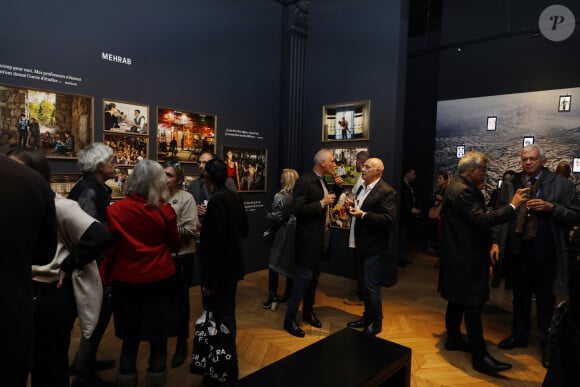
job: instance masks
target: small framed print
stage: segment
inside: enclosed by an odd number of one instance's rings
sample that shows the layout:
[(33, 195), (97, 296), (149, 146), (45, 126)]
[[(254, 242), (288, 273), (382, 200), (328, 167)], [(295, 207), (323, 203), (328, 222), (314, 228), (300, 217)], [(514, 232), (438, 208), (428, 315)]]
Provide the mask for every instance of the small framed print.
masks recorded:
[(487, 131), (494, 131), (496, 130), (497, 116), (488, 116), (487, 119)]
[(459, 145), (461, 146), (457, 146), (456, 151), (456, 157), (458, 158), (462, 158), (464, 156), (465, 150), (465, 146), (463, 145)]
[(239, 192), (245, 192), (260, 191), (265, 192), (267, 188), (266, 180), (267, 174), (267, 149), (256, 149), (236, 147), (223, 145), (222, 150), (223, 159), (227, 166), (228, 170), (228, 178), (232, 179)]
[(580, 158), (573, 158), (573, 166), (572, 171), (575, 173), (580, 173)]
[(534, 136), (524, 136), (523, 141), (523, 147), (527, 146), (528, 145), (534, 144)]
[(54, 173), (51, 177), (50, 185), (53, 192), (60, 194), (65, 197), (68, 197), (68, 195), (77, 182), (81, 179), (83, 175), (79, 173), (66, 174)]
[(569, 112), (571, 109), (571, 95), (563, 95), (565, 96), (560, 96), (559, 99), (558, 112)]
[(322, 142), (341, 141), (369, 140), (370, 112), (370, 100), (352, 102), (336, 104), (324, 105), (322, 115)]

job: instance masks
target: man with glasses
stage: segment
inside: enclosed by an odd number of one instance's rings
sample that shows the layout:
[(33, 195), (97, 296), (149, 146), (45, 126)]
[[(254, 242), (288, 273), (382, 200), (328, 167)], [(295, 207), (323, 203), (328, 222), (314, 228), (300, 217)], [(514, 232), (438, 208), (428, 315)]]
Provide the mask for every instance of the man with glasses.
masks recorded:
[[(305, 173), (297, 181), (294, 188), (293, 207), (293, 213), (296, 217), (295, 249), (297, 269), (290, 297), (287, 304), (287, 309), (284, 322), (284, 329), (289, 333), (297, 337), (304, 337), (305, 333), (296, 320), (299, 305), (301, 300), (303, 301), (303, 320), (319, 329), (322, 325), (314, 313), (313, 309), (316, 289), (323, 259), (328, 254), (330, 230), (330, 209), (342, 192), (342, 177), (334, 174), (336, 164), (332, 152), (327, 149), (322, 149), (315, 154), (313, 170)], [(335, 183), (333, 191), (327, 187), (324, 179), (327, 174), (332, 175)]]
[(524, 147), (521, 153), (522, 172), (516, 173), (511, 180), (502, 185), (498, 202), (500, 206), (510, 201), (516, 189), (526, 188), (530, 190), (529, 199), (526, 204), (519, 209), (517, 218), (493, 229), (491, 256), (498, 258), (501, 248), (506, 250), (504, 255), (511, 261), (513, 285), (513, 317), (512, 334), (500, 342), (498, 346), (502, 349), (510, 349), (527, 346), (530, 332), (532, 295), (535, 295), (538, 326), (540, 333), (540, 346), (542, 353), (542, 364), (547, 367), (546, 349), (548, 332), (557, 296), (567, 295), (568, 261), (567, 241), (570, 228), (578, 219), (578, 199), (573, 184), (568, 180), (555, 174), (545, 167), (546, 159), (546, 152), (534, 143)]

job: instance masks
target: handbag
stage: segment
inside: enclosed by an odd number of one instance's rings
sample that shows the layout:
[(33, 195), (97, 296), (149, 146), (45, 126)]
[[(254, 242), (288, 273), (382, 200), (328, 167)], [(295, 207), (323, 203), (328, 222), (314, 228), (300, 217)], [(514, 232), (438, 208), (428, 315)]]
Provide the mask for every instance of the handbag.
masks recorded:
[(287, 222), (278, 229), (275, 235), (271, 250), (270, 261), (269, 267), (274, 271), (279, 273), (287, 277), (293, 278), (296, 270), (295, 257), (295, 241), (296, 219), (295, 215), (291, 215)]
[(206, 375), (211, 381), (224, 383), (237, 378), (236, 367), (237, 369), (236, 359), (233, 355), (235, 350), (231, 332), (224, 324), (216, 321), (211, 312), (204, 313), (205, 318), (195, 325), (194, 330), (194, 337), (192, 355), (192, 359), (190, 365), (190, 373), (197, 374)]

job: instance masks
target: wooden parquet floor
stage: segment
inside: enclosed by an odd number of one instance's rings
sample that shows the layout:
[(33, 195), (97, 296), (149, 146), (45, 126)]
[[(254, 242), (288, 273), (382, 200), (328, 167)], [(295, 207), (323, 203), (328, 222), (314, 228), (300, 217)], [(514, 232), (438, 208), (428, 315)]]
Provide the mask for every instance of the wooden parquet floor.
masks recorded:
[[(489, 352), (499, 360), (511, 363), (514, 367), (497, 378), (473, 371), (470, 355), (462, 352), (450, 352), (443, 349), (445, 303), (436, 292), (437, 274), (434, 258), (418, 252), (410, 252), (412, 264), (398, 270), (398, 282), (395, 286), (383, 289), (383, 330), (378, 337), (412, 348), (412, 386), (540, 386), (547, 371), (541, 366), (537, 335), (532, 336), (528, 347), (505, 351), (497, 349), (497, 343), (510, 332), (511, 316), (511, 291), (502, 288), (492, 289), (491, 299), (485, 309), (483, 318), (484, 330)], [(343, 328), (347, 322), (358, 318), (362, 312), (362, 306), (350, 306), (343, 303), (344, 296), (351, 295), (355, 281), (322, 273), (318, 287), (316, 312), (323, 325), (319, 330), (305, 324), (306, 338), (296, 338), (288, 334), (282, 329), (285, 306), (281, 306), (275, 311), (261, 309), (260, 303), (266, 298), (268, 275), (267, 270), (249, 274), (239, 283), (237, 303), (237, 318), (238, 330), (237, 345), (241, 377), (250, 374)], [(189, 375), (187, 363), (176, 369), (169, 369), (167, 386), (201, 386), (201, 376)], [(115, 359), (117, 366), (121, 341), (114, 337), (114, 331), (111, 324), (98, 352), (98, 359)], [(139, 365), (139, 386), (145, 386), (145, 370), (147, 366), (148, 346), (144, 343), (140, 346)], [(192, 321), (201, 313), (199, 287), (191, 288)], [(74, 356), (79, 341), (78, 327), (74, 329), (69, 356)], [(114, 381), (116, 370), (112, 369), (98, 373), (104, 380)], [(176, 339), (170, 339), (168, 347), (168, 363), (172, 356)]]

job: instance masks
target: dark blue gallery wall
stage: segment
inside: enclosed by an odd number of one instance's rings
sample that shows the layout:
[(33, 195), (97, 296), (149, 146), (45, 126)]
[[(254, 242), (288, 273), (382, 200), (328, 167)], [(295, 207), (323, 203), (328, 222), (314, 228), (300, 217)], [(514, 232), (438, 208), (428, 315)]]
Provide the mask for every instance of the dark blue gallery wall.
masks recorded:
[[(103, 98), (149, 105), (151, 123), (156, 121), (156, 107), (166, 107), (217, 115), (217, 153), (221, 154), (222, 145), (268, 149), (268, 193), (243, 193), (244, 200), (258, 202), (256, 211), (250, 213), (251, 235), (247, 242), (246, 255), (247, 271), (264, 268), (267, 262), (265, 246), (261, 239), (264, 223), (264, 207), (268, 207), (278, 184), (278, 160), (277, 153), (279, 114), (282, 5), (272, 0), (212, 0), (120, 1), (81, 2), (69, 0), (41, 1), (22, 0), (3, 3), (3, 15), (10, 15), (0, 26), (0, 63), (72, 75), (83, 79), (75, 87), (1, 75), (0, 83), (94, 97), (94, 139), (102, 140)], [(50, 160), (54, 172), (77, 172), (75, 160)], [(250, 139), (225, 135), (226, 128), (258, 132), (264, 139)], [(101, 58), (103, 52), (131, 59), (131, 65), (106, 61)], [(154, 146), (150, 146), (150, 158), (155, 156)], [(154, 145), (155, 133), (151, 131), (150, 142)]]
[[(402, 132), (408, 11), (408, 1), (360, 0), (317, 0), (310, 3), (305, 86), (305, 105), (303, 163), (303, 170), (311, 168), (313, 154), (323, 146), (335, 148), (354, 147), (368, 147), (371, 154), (382, 159), (385, 164), (384, 180), (398, 187), (402, 142)], [(322, 143), (322, 105), (351, 102), (360, 100), (371, 100), (369, 141)], [(348, 275), (352, 274), (352, 263), (347, 246), (348, 231), (333, 229), (333, 249), (332, 260), (326, 265), (325, 270), (334, 273)]]
[[(549, 6), (555, 4), (563, 5), (570, 9), (575, 16), (577, 24), (580, 19), (580, 2), (573, 0), (546, 1), (542, 0), (479, 0), (475, 1), (445, 0), (443, 4), (441, 40), (441, 45), (451, 47), (442, 51), (440, 56), (439, 99), (453, 99), (580, 86), (580, 74), (578, 70), (580, 63), (580, 31), (578, 23), (570, 39), (560, 42), (553, 42), (541, 36), (532, 37), (532, 33), (539, 31), (538, 20), (542, 11)], [(464, 42), (461, 54), (455, 47)]]

